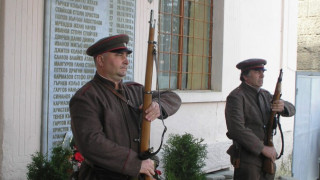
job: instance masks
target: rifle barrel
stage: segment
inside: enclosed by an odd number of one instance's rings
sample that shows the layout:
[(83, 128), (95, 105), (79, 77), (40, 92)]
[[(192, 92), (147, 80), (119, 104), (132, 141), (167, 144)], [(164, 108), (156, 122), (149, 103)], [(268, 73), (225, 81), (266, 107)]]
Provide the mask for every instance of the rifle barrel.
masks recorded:
[[(145, 90), (143, 106), (143, 112), (141, 130), (141, 135), (140, 140), (141, 138), (140, 147), (140, 153), (142, 153), (150, 151), (149, 143), (150, 139), (150, 128), (151, 122), (145, 119), (145, 112), (147, 108), (151, 105), (152, 101), (152, 94), (151, 89), (152, 83), (153, 63), (153, 58), (154, 42), (155, 24), (155, 20), (153, 20), (153, 10), (151, 10), (151, 12), (149, 24), (150, 24), (149, 29), (149, 38), (148, 42), (147, 59), (146, 67), (145, 82)], [(144, 176), (144, 179), (147, 180), (152, 179), (151, 177)]]
[[(274, 146), (273, 141), (273, 128), (275, 123), (275, 118), (278, 112), (272, 111), (270, 117), (267, 127), (267, 129), (266, 140), (265, 145), (273, 147)], [(280, 69), (280, 73), (278, 79), (273, 97), (273, 102), (280, 99), (281, 93), (281, 92), (282, 75), (283, 75), (282, 69)], [(275, 169), (274, 164), (269, 158), (264, 158), (263, 166), (263, 170), (268, 173), (270, 174), (274, 174), (275, 173)]]

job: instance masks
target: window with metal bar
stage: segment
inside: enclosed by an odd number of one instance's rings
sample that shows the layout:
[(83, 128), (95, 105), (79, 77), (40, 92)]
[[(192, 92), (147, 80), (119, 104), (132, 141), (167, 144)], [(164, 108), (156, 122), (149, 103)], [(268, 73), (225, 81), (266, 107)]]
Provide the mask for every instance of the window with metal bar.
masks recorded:
[(158, 73), (159, 77), (159, 88), (162, 89), (198, 90), (206, 90), (211, 89), (211, 74), (212, 52), (212, 28), (213, 0), (160, 0), (159, 3), (158, 53), (159, 64), (158, 65), (159, 69)]

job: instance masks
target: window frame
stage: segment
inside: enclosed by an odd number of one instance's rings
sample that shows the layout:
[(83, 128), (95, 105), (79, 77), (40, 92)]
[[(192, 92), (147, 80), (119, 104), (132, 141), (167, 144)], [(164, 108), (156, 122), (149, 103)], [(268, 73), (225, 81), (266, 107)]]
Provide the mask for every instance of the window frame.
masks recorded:
[[(205, 83), (208, 85), (204, 86), (201, 82), (201, 89), (193, 89), (193, 87), (188, 88), (188, 83), (193, 82), (186, 80), (187, 83), (185, 88), (182, 87), (183, 63), (183, 56), (186, 55), (183, 51), (183, 39), (188, 36), (184, 36), (184, 23), (179, 23), (179, 34), (174, 34), (171, 26), (170, 37), (171, 35), (170, 42), (172, 46), (172, 36), (177, 35), (179, 36), (178, 45), (178, 52), (173, 52), (171, 47), (169, 52), (163, 51), (159, 51), (158, 56), (160, 56), (160, 53), (165, 54), (169, 53), (170, 57), (170, 66), (171, 68), (171, 55), (178, 55), (177, 79), (177, 83), (176, 88), (172, 88), (171, 83), (171, 74), (176, 73), (169, 68), (168, 71), (163, 71), (159, 70), (159, 74), (165, 72), (169, 74), (169, 82), (168, 89), (171, 89), (179, 91), (196, 91), (200, 90), (201, 91), (214, 90), (214, 86), (212, 86), (213, 66), (212, 67), (213, 61), (213, 43), (212, 39), (213, 35), (213, 7), (213, 0), (210, 0), (209, 15), (209, 21), (203, 20), (198, 22), (205, 22), (205, 23), (209, 22), (210, 27), (209, 32), (209, 39), (203, 39), (203, 41), (209, 41), (208, 46), (209, 51), (207, 57), (203, 53), (199, 56), (202, 57), (202, 61), (208, 62), (208, 72), (204, 72), (202, 69), (200, 80), (207, 79)], [(180, 22), (184, 22), (186, 18), (195, 20), (195, 18), (185, 17), (184, 12), (184, 4), (185, 0), (181, 0), (179, 7), (179, 13), (178, 17)], [(166, 13), (165, 11), (161, 11), (161, 4), (162, 0), (159, 0), (159, 21), (161, 15), (170, 15), (171, 17), (170, 19), (172, 24), (172, 17), (177, 16), (173, 12), (173, 4), (172, 9), (170, 13)], [(161, 27), (159, 22), (158, 38), (159, 42), (161, 36), (167, 33), (160, 31)], [(206, 2), (201, 2), (201, 3), (193, 1), (195, 3), (206, 5)], [(192, 74), (196, 73), (192, 71), (185, 74)], [(204, 56), (208, 58), (208, 60), (203, 60)], [(193, 54), (190, 56), (194, 56), (197, 54)], [(204, 78), (201, 76), (207, 76)], [(195, 36), (192, 37), (195, 38)], [(158, 45), (159, 46), (160, 42)], [(158, 66), (159, 68), (159, 63)]]

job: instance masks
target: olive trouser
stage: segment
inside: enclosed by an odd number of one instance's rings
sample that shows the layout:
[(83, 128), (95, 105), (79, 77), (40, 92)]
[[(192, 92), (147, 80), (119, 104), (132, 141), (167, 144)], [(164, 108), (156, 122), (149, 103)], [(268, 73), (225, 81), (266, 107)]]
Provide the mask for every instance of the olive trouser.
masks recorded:
[(80, 179), (78, 180), (130, 180), (133, 178), (126, 175), (124, 175), (107, 170), (96, 166), (89, 165), (87, 162), (88, 161), (84, 161), (81, 166), (78, 178)]
[(256, 165), (243, 162), (240, 161), (240, 166), (239, 168), (235, 168), (234, 173), (234, 180), (274, 180), (275, 176), (275, 175), (268, 174), (262, 171), (262, 168)]

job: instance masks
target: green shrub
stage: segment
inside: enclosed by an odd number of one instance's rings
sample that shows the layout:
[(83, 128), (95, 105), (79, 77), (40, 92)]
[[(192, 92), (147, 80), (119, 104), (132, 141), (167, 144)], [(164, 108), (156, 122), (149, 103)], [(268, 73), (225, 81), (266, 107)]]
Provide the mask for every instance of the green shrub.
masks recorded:
[(72, 164), (70, 160), (70, 159), (72, 155), (72, 151), (69, 149), (65, 149), (60, 146), (58, 146), (54, 148), (53, 147), (51, 159), (49, 161), (47, 155), (42, 155), (42, 153), (38, 152), (32, 155), (32, 161), (31, 163), (27, 165), (28, 172), (27, 173), (27, 179), (30, 180), (66, 180), (70, 178), (72, 171)]
[(202, 137), (200, 140), (195, 138), (189, 133), (185, 133), (184, 135), (170, 135), (168, 140), (163, 149), (163, 160), (164, 166), (165, 178), (169, 180), (205, 180), (205, 173), (201, 170), (205, 165), (204, 161), (207, 155), (207, 144), (202, 144), (203, 140)]

